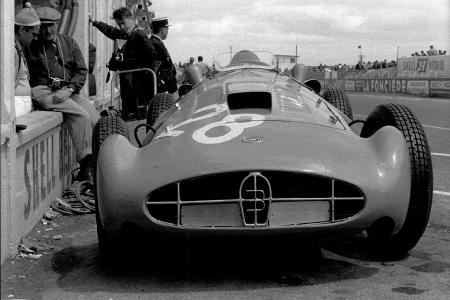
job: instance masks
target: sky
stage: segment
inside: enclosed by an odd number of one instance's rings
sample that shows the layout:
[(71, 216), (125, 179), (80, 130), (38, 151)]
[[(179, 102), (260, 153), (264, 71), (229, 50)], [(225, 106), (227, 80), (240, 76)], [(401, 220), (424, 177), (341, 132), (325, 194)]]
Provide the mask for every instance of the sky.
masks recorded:
[(431, 44), (436, 49), (444, 49), (450, 52), (450, 0), (320, 0), (190, 0), (153, 0), (150, 9), (155, 12), (156, 17), (168, 17), (171, 25), (168, 37), (165, 42), (174, 63), (185, 62), (191, 57), (202, 55), (207, 63), (211, 64), (215, 55), (233, 50), (263, 50), (278, 54), (295, 55), (296, 47), (300, 62), (307, 65), (328, 64), (355, 64), (360, 54), (358, 47), (360, 45), (364, 61), (385, 60), (395, 60), (397, 56), (409, 56), (414, 52), (428, 49)]

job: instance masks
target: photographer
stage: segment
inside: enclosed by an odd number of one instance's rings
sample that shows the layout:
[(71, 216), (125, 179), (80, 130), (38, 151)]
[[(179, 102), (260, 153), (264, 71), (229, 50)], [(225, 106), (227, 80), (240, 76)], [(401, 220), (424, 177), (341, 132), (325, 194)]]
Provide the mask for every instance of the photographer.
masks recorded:
[[(154, 59), (156, 54), (155, 49), (144, 31), (139, 28), (135, 19), (126, 7), (122, 7), (113, 11), (113, 16), (119, 28), (117, 28), (102, 22), (89, 19), (93, 26), (109, 38), (113, 40), (126, 40), (125, 44), (118, 52), (114, 53), (112, 58), (109, 63), (110, 70), (115, 71), (119, 71), (143, 68), (149, 68), (154, 69)], [(153, 96), (152, 75), (147, 72), (138, 72), (134, 73), (126, 73), (120, 74), (120, 86), (123, 112), (123, 116), (126, 120), (136, 116), (140, 119), (145, 118), (145, 112), (137, 111), (137, 102), (140, 105), (149, 105)]]
[(62, 16), (57, 10), (49, 7), (39, 7), (36, 11), (41, 23), (38, 39), (33, 41), (29, 46), (24, 48), (24, 52), (29, 68), (32, 97), (37, 101), (39, 108), (46, 110), (61, 112), (71, 134), (76, 154), (76, 158), (80, 165), (80, 171), (77, 180), (91, 180), (91, 159), (92, 155), (91, 143), (93, 129), (99, 118), (99, 114), (89, 100), (79, 94), (86, 81), (87, 69), (81, 52), (77, 44), (71, 37), (61, 34), (57, 34), (57, 22)]

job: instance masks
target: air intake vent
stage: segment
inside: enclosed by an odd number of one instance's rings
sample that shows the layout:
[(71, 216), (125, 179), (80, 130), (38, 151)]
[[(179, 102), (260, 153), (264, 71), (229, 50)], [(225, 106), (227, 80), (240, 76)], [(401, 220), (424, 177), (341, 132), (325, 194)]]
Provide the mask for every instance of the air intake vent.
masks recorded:
[(228, 105), (231, 113), (233, 113), (233, 110), (246, 109), (260, 109), (267, 110), (266, 113), (271, 113), (272, 101), (270, 92), (245, 92), (243, 93), (234, 93), (228, 95)]

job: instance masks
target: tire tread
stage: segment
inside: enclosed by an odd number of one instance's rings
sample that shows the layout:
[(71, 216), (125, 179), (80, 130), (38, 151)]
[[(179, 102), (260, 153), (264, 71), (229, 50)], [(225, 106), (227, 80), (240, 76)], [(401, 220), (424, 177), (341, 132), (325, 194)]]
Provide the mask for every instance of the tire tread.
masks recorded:
[(353, 120), (353, 116), (352, 109), (348, 96), (341, 89), (337, 88), (330, 87), (325, 90), (323, 98), (341, 111), (346, 115), (352, 120)]

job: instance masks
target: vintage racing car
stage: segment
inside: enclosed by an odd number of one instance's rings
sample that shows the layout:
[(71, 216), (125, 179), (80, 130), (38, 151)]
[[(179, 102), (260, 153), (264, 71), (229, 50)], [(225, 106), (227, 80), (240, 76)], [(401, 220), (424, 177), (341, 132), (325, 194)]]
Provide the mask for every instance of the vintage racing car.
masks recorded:
[(285, 234), (297, 239), (305, 237), (318, 239), (367, 231), (369, 240), (388, 252), (403, 254), (415, 246), (427, 226), (432, 202), (432, 166), (426, 137), (419, 121), (406, 106), (395, 104), (379, 105), (366, 119), (360, 133), (352, 129), (353, 124), (360, 121), (352, 121), (352, 111), (348, 97), (339, 88), (327, 88), (323, 93), (317, 80), (304, 81), (304, 68), (294, 68), (293, 77), (278, 71), (275, 58), (271, 53), (243, 51), (231, 55), (227, 53), (216, 56), (213, 73), (203, 79), (194, 66), (190, 71), (191, 84), (179, 88), (180, 97), (174, 104), (169, 94), (156, 94), (148, 112), (146, 137), (137, 138), (138, 146), (130, 142), (128, 125), (119, 117), (114, 115), (103, 117), (96, 126), (93, 139), (94, 154), (96, 161), (96, 195), (98, 240), (102, 255), (108, 256), (116, 249), (123, 237), (139, 231), (150, 244), (156, 235), (241, 236), (258, 236), (263, 238)]

